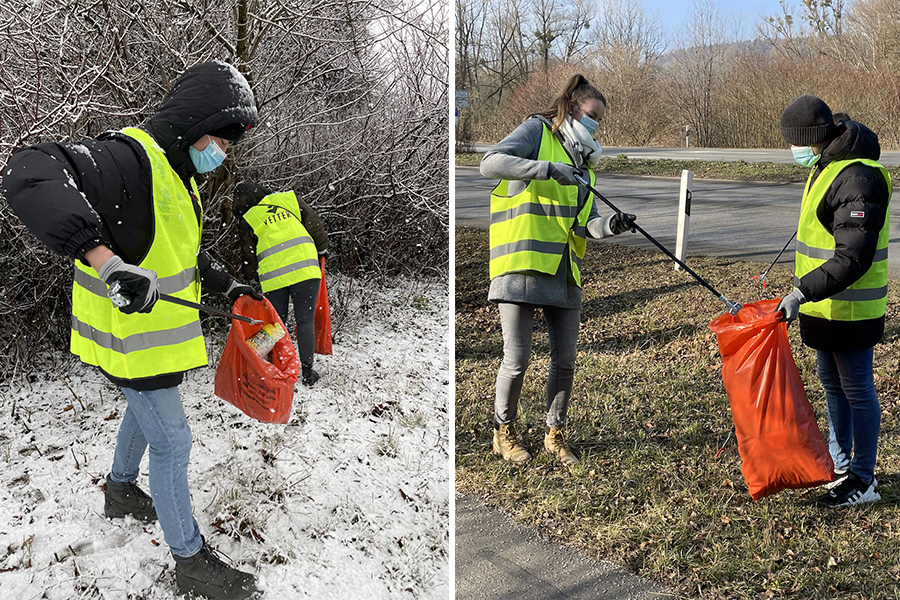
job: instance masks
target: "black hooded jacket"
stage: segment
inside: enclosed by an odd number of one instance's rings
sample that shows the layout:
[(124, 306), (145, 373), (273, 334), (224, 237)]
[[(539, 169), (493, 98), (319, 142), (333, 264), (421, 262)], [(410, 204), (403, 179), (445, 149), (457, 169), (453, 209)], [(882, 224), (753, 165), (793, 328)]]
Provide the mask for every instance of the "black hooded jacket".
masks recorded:
[[(843, 169), (832, 183), (817, 210), (818, 221), (835, 237), (835, 251), (833, 257), (803, 277), (797, 286), (807, 301), (820, 301), (841, 292), (861, 278), (872, 266), (878, 239), (888, 213), (890, 194), (887, 184), (879, 170), (859, 163)], [(846, 322), (829, 320), (800, 314), (801, 336), (805, 344), (815, 349), (827, 351), (845, 351), (865, 349), (873, 346), (881, 339), (884, 329), (884, 317), (869, 320)], [(841, 134), (825, 146), (814, 175), (818, 177), (831, 162), (858, 158), (878, 160), (881, 152), (877, 135), (865, 126), (853, 121), (844, 121)]]
[[(126, 262), (138, 265), (148, 251), (153, 238), (154, 220), (150, 161), (139, 142), (119, 132), (107, 132), (97, 138), (76, 143), (44, 143), (18, 150), (12, 157), (0, 183), (4, 195), (18, 218), (45, 244), (55, 252), (82, 260), (87, 251), (99, 245), (106, 245)], [(179, 78), (154, 115), (141, 125), (163, 149), (170, 164), (190, 190), (189, 180), (196, 173), (187, 148), (208, 133), (223, 131), (243, 131), (257, 123), (257, 112), (252, 93), (244, 78), (230, 65), (215, 61), (195, 65)], [(202, 250), (198, 256), (198, 268), (205, 287), (213, 291), (224, 291), (232, 281)], [(179, 384), (183, 374), (176, 373), (138, 381), (123, 381), (110, 377), (117, 385), (141, 389), (156, 389)], [(199, 212), (198, 198), (194, 210)]]

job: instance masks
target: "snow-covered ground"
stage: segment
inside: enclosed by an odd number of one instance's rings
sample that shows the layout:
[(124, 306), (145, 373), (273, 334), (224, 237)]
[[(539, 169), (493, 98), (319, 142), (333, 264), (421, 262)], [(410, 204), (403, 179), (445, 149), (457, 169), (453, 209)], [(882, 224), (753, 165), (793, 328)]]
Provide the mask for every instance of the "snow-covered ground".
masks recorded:
[[(213, 395), (214, 366), (189, 373), (180, 389), (194, 439), (189, 475), (195, 516), (208, 542), (232, 559), (240, 568), (257, 573), (266, 599), (449, 599), (449, 329), (447, 284), (424, 287), (420, 284), (356, 291), (352, 306), (353, 322), (335, 341), (333, 357), (317, 357), (316, 367), (323, 378), (311, 389), (299, 386), (288, 425), (260, 424)], [(175, 597), (173, 563), (158, 524), (144, 525), (130, 518), (109, 520), (103, 516), (102, 479), (109, 469), (118, 425), (125, 408), (125, 397), (98, 372), (73, 361), (56, 360), (54, 372), (36, 372), (21, 380), (0, 385), (0, 598), (14, 600), (95, 598), (114, 599), (159, 599)], [(208, 343), (213, 364), (218, 361), (224, 337)], [(148, 491), (146, 456), (138, 484)]]

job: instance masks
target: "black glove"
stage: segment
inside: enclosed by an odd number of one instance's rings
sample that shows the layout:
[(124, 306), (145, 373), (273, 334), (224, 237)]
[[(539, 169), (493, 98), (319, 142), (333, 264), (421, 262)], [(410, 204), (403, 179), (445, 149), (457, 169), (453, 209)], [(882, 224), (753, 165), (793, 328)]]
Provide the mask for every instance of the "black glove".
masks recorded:
[(149, 313), (159, 298), (159, 291), (156, 272), (126, 263), (115, 254), (103, 264), (98, 271), (98, 275), (110, 288), (110, 298), (120, 311), (126, 314), (141, 313)]
[(571, 165), (559, 162), (556, 163), (550, 162), (548, 169), (548, 175), (562, 185), (576, 185), (579, 183), (575, 178), (575, 174), (583, 178), (583, 173)]
[(260, 293), (255, 291), (252, 287), (244, 284), (241, 284), (233, 280), (225, 293), (232, 305), (236, 302), (239, 297), (245, 294), (249, 294), (255, 300), (262, 301), (263, 297)]
[(775, 310), (783, 313), (782, 321), (786, 321), (790, 323), (798, 317), (800, 304), (806, 302), (806, 299), (802, 293), (797, 287), (793, 291), (782, 299)]
[(610, 218), (609, 225), (610, 230), (615, 236), (630, 230), (633, 234), (636, 230), (634, 226), (636, 219), (636, 215), (628, 213), (617, 212)]

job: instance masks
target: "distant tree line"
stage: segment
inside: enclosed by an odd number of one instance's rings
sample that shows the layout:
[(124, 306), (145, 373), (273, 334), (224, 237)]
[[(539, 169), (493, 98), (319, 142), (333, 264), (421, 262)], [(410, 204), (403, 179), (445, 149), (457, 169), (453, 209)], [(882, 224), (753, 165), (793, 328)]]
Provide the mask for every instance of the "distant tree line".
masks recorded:
[(608, 145), (685, 145), (685, 128), (689, 126), (691, 146), (763, 148), (784, 146), (777, 127), (781, 110), (797, 96), (808, 92), (822, 97), (835, 111), (845, 112), (878, 133), (883, 149), (900, 149), (900, 3), (895, 0), (802, 0), (797, 8), (782, 2), (782, 14), (765, 17), (755, 27), (754, 40), (737, 42), (737, 24), (729, 23), (714, 0), (697, 0), (673, 40), (667, 40), (662, 24), (648, 16), (637, 0), (456, 0), (456, 86), (468, 92), (469, 107), (461, 109), (456, 131), (459, 151), (474, 141), (498, 141), (527, 115), (544, 109), (569, 76), (580, 71), (605, 93), (611, 106), (601, 130), (601, 141)]
[[(75, 141), (141, 122), (154, 111), (179, 74), (197, 62), (218, 59), (233, 64), (251, 82), (261, 121), (235, 148), (224, 168), (199, 179), (205, 212), (204, 246), (234, 273), (241, 261), (231, 209), (231, 189), (238, 178), (252, 178), (278, 191), (295, 190), (323, 216), (329, 231), (332, 268), (354, 277), (391, 278), (399, 274), (448, 276), (449, 178), (449, 7), (444, 0), (398, 0), (387, 4), (363, 0), (135, 0), (4, 0), (0, 5), (0, 176), (15, 148), (47, 141)], [(60, 345), (66, 345), (72, 261), (49, 253), (21, 224), (0, 197), (0, 366), (14, 353), (36, 348), (32, 333), (54, 337)]]

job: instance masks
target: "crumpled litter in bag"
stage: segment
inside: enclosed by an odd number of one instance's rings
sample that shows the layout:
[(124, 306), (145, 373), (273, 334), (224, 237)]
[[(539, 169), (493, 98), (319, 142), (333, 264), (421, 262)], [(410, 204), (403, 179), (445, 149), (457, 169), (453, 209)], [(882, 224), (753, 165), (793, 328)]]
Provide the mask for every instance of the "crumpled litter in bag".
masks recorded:
[(272, 349), (272, 363), (261, 357), (256, 350), (247, 343), (247, 339), (260, 331), (265, 324), (277, 323), (284, 329), (283, 323), (269, 300), (256, 301), (249, 295), (242, 295), (234, 304), (233, 313), (260, 320), (264, 323), (253, 325), (233, 319), (228, 338), (216, 372), (214, 388), (215, 395), (234, 405), (247, 415), (262, 422), (287, 424), (290, 416), (294, 392), (293, 387), (297, 381), (300, 368), (298, 356), (289, 335), (280, 338)]

